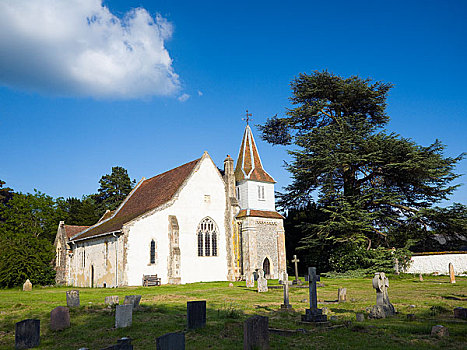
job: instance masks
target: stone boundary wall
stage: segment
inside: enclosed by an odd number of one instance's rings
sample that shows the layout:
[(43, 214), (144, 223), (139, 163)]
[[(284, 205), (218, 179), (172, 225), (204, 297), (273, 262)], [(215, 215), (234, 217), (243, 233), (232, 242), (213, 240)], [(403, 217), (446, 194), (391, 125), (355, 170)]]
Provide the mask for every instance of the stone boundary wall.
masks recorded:
[(453, 264), (455, 275), (460, 276), (467, 276), (467, 252), (443, 252), (441, 253), (419, 253), (412, 256), (410, 267), (404, 272), (408, 273), (421, 274), (430, 274), (435, 273), (445, 275), (449, 275), (449, 263)]

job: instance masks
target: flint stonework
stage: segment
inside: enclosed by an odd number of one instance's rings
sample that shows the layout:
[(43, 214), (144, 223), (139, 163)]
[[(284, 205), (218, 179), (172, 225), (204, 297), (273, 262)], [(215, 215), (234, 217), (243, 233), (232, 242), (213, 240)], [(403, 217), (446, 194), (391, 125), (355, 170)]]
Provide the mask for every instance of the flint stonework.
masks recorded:
[(56, 331), (65, 329), (69, 327), (70, 327), (70, 320), (69, 307), (59, 306), (57, 307), (51, 311), (50, 322), (50, 329)]
[(201, 328), (206, 325), (206, 300), (202, 301), (187, 301), (187, 325), (188, 329), (192, 329)]
[(79, 307), (80, 305), (79, 291), (77, 290), (70, 290), (72, 291), (67, 291), (66, 294), (67, 305), (69, 308), (74, 307)]
[(244, 343), (243, 350), (264, 349), (270, 349), (269, 344), (268, 317), (262, 316), (255, 316), (247, 319), (244, 323)]
[(39, 346), (40, 342), (40, 320), (36, 319), (27, 319), (16, 323), (15, 328), (15, 349), (27, 349)]

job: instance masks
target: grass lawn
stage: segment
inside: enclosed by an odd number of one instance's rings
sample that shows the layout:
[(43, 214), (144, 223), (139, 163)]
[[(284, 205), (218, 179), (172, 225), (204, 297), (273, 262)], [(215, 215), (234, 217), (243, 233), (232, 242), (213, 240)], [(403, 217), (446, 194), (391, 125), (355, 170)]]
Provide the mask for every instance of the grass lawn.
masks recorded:
[[(329, 324), (344, 326), (331, 329), (300, 323), (300, 316), (307, 309), (308, 288), (290, 288), (290, 302), (296, 311), (288, 313), (279, 312), (283, 297), (283, 289), (271, 289), (266, 293), (258, 293), (252, 288), (245, 288), (245, 282), (235, 282), (232, 288), (228, 282), (197, 283), (178, 286), (144, 287), (130, 287), (114, 289), (100, 289), (80, 288), (81, 308), (71, 309), (71, 328), (57, 332), (49, 330), (50, 311), (57, 306), (66, 306), (65, 291), (73, 288), (53, 287), (37, 287), (31, 292), (23, 292), (19, 289), (0, 290), (0, 349), (14, 349), (14, 335), (15, 323), (27, 318), (37, 318), (41, 320), (41, 349), (78, 349), (85, 346), (93, 350), (116, 344), (117, 339), (126, 336), (133, 338), (134, 349), (155, 349), (155, 338), (168, 332), (184, 330), (186, 325), (186, 302), (192, 300), (207, 300), (207, 327), (186, 333), (186, 349), (243, 349), (243, 320), (255, 314), (269, 316), (269, 327), (294, 330), (305, 329), (309, 332), (286, 335), (270, 334), (271, 349), (431, 349), (436, 348), (467, 349), (467, 321), (453, 318), (454, 307), (467, 307), (467, 278), (457, 277), (457, 284), (449, 284), (449, 276), (425, 276), (422, 282), (410, 275), (400, 276), (390, 276), (389, 298), (399, 312), (394, 317), (380, 320), (367, 320), (361, 323), (355, 322), (355, 312), (365, 312), (366, 307), (376, 304), (376, 296), (370, 278), (348, 279), (321, 278), (326, 286), (318, 288), (319, 307), (327, 307), (330, 315), (336, 315), (339, 319)], [(142, 294), (142, 310), (133, 312), (133, 326), (123, 329), (114, 329), (114, 310), (105, 307), (104, 298), (109, 295), (119, 295), (121, 304), (125, 295)], [(438, 324), (448, 327), (450, 337), (439, 339), (430, 336), (431, 327)], [(337, 287), (346, 287), (348, 302), (339, 304), (327, 302), (337, 299)], [(407, 316), (410, 312), (416, 315), (416, 321), (408, 321)], [(269, 281), (269, 285), (277, 285), (277, 281)]]

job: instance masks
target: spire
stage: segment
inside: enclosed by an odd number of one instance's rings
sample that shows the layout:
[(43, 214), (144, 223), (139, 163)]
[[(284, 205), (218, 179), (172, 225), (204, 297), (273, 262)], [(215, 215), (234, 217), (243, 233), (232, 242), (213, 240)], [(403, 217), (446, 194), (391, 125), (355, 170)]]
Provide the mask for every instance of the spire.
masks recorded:
[(251, 180), (276, 183), (275, 181), (263, 168), (255, 142), (253, 136), (251, 129), (247, 123), (245, 130), (239, 153), (235, 170), (235, 177), (236, 181), (247, 180)]

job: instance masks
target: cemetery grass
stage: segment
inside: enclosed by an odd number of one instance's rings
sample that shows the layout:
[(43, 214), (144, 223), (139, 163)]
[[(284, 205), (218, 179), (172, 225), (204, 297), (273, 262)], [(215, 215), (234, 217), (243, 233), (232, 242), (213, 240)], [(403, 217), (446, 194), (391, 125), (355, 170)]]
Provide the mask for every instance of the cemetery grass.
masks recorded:
[[(269, 327), (289, 330), (306, 329), (306, 333), (300, 332), (287, 336), (270, 333), (271, 349), (429, 349), (437, 348), (464, 349), (467, 342), (467, 321), (453, 318), (454, 307), (467, 307), (467, 277), (457, 277), (457, 284), (449, 284), (449, 276), (424, 276), (424, 281), (420, 282), (417, 275), (390, 276), (389, 298), (399, 313), (393, 317), (379, 320), (367, 320), (359, 323), (355, 322), (355, 312), (365, 312), (365, 308), (375, 304), (376, 297), (370, 278), (322, 278), (325, 287), (318, 287), (319, 307), (327, 307), (330, 315), (337, 316), (338, 320), (329, 322), (333, 329), (300, 323), (300, 317), (308, 306), (308, 288), (290, 288), (290, 300), (295, 312), (279, 312), (283, 297), (283, 289), (271, 289), (266, 293), (257, 293), (255, 288), (246, 288), (244, 282), (235, 282), (233, 287), (229, 287), (229, 282), (198, 283), (177, 286), (145, 287), (129, 287), (113, 289), (93, 288), (77, 288), (80, 292), (81, 307), (70, 310), (71, 328), (56, 332), (49, 330), (50, 312), (54, 307), (66, 305), (65, 287), (34, 287), (32, 292), (22, 292), (20, 288), (0, 290), (0, 349), (14, 349), (14, 335), (15, 323), (27, 318), (37, 318), (41, 320), (41, 343), (39, 349), (75, 349), (87, 347), (93, 350), (116, 344), (117, 339), (126, 336), (133, 338), (134, 349), (155, 349), (155, 338), (169, 332), (186, 330), (186, 302), (192, 300), (207, 300), (207, 324), (205, 328), (186, 332), (186, 349), (243, 349), (243, 321), (250, 316), (259, 314), (269, 317)], [(118, 295), (122, 304), (125, 295), (142, 294), (141, 311), (133, 312), (133, 323), (131, 327), (114, 329), (114, 309), (104, 306), (104, 296)], [(451, 336), (444, 338), (430, 337), (431, 326), (439, 324), (446, 326)], [(337, 297), (338, 287), (347, 287), (347, 303), (332, 303)], [(416, 321), (407, 321), (408, 313), (416, 315)], [(276, 281), (269, 281), (270, 286), (278, 285)]]

